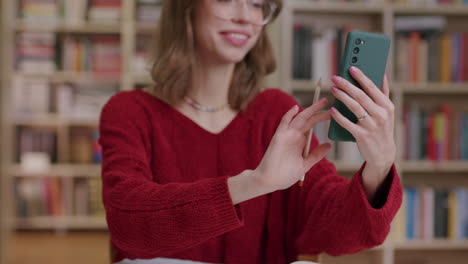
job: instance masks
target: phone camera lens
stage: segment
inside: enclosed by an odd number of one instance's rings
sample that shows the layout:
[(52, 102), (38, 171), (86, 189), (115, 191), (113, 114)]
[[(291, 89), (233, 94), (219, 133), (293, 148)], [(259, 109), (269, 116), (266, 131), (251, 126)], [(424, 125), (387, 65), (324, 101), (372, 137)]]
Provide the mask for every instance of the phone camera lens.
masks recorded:
[(357, 47), (355, 47), (353, 51), (355, 53), (353, 54), (358, 54), (360, 51), (361, 50)]
[(358, 59), (357, 57), (353, 57), (352, 59), (352, 63), (357, 63)]
[(365, 44), (365, 41), (361, 39), (356, 39), (355, 44), (357, 45), (361, 45)]

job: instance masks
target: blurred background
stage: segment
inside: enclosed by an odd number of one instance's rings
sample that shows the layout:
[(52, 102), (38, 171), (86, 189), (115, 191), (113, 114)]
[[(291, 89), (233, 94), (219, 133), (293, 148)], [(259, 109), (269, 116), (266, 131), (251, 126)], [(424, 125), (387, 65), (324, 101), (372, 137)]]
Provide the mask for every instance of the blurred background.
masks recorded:
[[(101, 108), (112, 95), (123, 90), (140, 89), (152, 84), (148, 68), (154, 34), (161, 12), (161, 0), (0, 0), (0, 56), (1, 60), (0, 73), (1, 126), (0, 133), (0, 264), (52, 263), (109, 263), (109, 239), (101, 197), (100, 166), (102, 158), (97, 127)], [(322, 263), (362, 263), (403, 264), (468, 263), (468, 95), (468, 0), (358, 0), (354, 1), (310, 0), (285, 0), (281, 17), (268, 27), (278, 61), (278, 70), (267, 79), (266, 87), (282, 89), (291, 94), (305, 107), (311, 104), (316, 80), (325, 80), (324, 95), (331, 98), (329, 77), (337, 72), (347, 32), (354, 29), (389, 34), (393, 39), (387, 70), (391, 83), (392, 98), (397, 112), (395, 128), (398, 150), (397, 166), (405, 188), (404, 204), (392, 225), (392, 230), (384, 245), (353, 255), (335, 258), (323, 255)], [(333, 143), (333, 150), (328, 157), (345, 178), (353, 175), (363, 162), (354, 143)], [(327, 123), (321, 123), (314, 131), (322, 142), (327, 141)]]

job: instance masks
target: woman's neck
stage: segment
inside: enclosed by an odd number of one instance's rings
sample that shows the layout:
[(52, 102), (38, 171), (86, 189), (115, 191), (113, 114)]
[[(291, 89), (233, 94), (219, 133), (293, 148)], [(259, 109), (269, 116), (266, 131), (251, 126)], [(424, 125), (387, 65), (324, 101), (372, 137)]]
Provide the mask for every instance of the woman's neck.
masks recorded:
[(228, 103), (228, 93), (234, 70), (235, 64), (211, 64), (203, 62), (199, 62), (194, 69), (192, 86), (188, 92), (188, 96), (203, 106), (212, 107), (217, 107)]

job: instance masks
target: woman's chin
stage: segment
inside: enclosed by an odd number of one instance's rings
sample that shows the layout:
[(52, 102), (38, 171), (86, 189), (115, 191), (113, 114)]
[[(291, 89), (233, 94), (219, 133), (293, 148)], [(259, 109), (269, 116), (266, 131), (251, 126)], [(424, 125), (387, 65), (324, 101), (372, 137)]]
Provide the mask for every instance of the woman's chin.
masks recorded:
[(245, 59), (246, 54), (244, 53), (240, 54), (241, 53), (237, 54), (233, 54), (225, 55), (223, 57), (223, 61), (225, 61), (227, 63), (232, 63), (236, 64), (240, 62)]

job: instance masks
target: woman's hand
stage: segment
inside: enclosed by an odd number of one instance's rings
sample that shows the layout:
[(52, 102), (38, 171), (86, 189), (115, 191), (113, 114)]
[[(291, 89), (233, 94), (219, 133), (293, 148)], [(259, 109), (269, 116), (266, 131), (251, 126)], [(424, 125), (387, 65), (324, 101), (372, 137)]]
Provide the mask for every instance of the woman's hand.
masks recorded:
[(359, 82), (363, 90), (355, 86), (348, 81), (335, 75), (332, 80), (336, 87), (332, 88), (333, 95), (347, 106), (356, 116), (359, 120), (356, 124), (350, 121), (335, 109), (331, 108), (331, 114), (335, 121), (350, 132), (355, 138), (360, 152), (363, 158), (367, 161), (365, 170), (372, 173), (363, 173), (364, 183), (368, 194), (373, 192), (383, 181), (395, 160), (396, 154), (396, 145), (394, 139), (394, 130), (395, 108), (389, 97), (390, 92), (387, 76), (384, 77), (383, 85), (381, 90), (360, 70), (355, 67), (351, 67), (350, 72), (354, 79)]
[(256, 182), (260, 186), (269, 190), (270, 192), (288, 188), (298, 181), (308, 170), (325, 156), (330, 148), (330, 143), (323, 144), (316, 148), (309, 154), (308, 158), (303, 158), (303, 152), (307, 139), (307, 132), (317, 124), (331, 118), (329, 111), (317, 112), (327, 105), (327, 100), (323, 99), (298, 114), (299, 107), (295, 106), (284, 115), (277, 129), (261, 162), (254, 172), (254, 178)]

